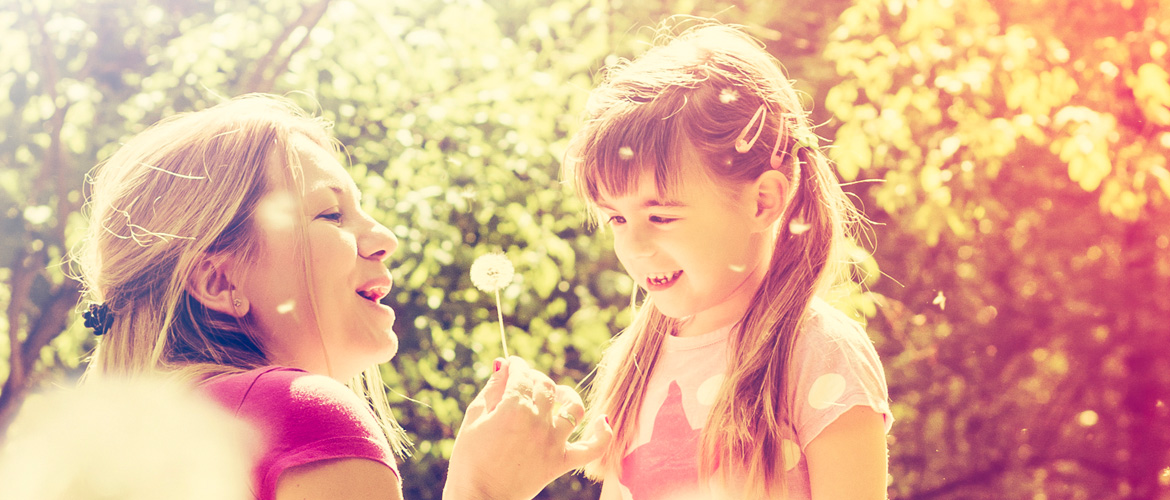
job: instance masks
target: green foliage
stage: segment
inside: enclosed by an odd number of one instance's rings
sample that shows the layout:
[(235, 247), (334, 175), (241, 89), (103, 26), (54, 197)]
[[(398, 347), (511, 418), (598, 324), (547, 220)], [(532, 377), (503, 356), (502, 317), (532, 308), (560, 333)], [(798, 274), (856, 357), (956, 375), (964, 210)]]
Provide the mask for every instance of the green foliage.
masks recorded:
[[(395, 411), (418, 445), (402, 466), (407, 498), (437, 498), (462, 412), (500, 354), (493, 299), (472, 287), (467, 271), (477, 255), (503, 251), (517, 268), (517, 282), (501, 291), (511, 349), (564, 384), (584, 382), (613, 332), (627, 324), (631, 283), (613, 257), (607, 232), (588, 229), (580, 203), (557, 179), (560, 157), (604, 61), (635, 55), (655, 33), (646, 28), (673, 14), (695, 14), (740, 24), (767, 43), (805, 92), (842, 177), (875, 222), (876, 245), (854, 248), (858, 277), (870, 293), (845, 290), (836, 302), (871, 317), (870, 332), (885, 363), (897, 422), (891, 437), (892, 498), (1111, 498), (1156, 497), (1160, 469), (1168, 466), (1170, 377), (1164, 319), (1170, 312), (1170, 235), (1164, 222), (1170, 190), (1170, 88), (1167, 76), (1168, 2), (1109, 0), (1075, 2), (955, 0), (757, 1), (442, 0), (392, 3), (358, 0), (230, 2), (223, 0), (12, 1), (0, 10), (0, 153), (0, 318), (1, 430), (28, 390), (77, 377), (93, 341), (76, 321), (77, 289), (60, 263), (80, 232), (84, 173), (133, 134), (167, 114), (209, 106), (225, 97), (252, 91), (286, 93), (333, 121), (369, 212), (396, 232), (401, 244), (391, 260), (401, 351), (384, 369)], [(566, 476), (542, 494), (554, 498), (596, 497), (595, 485)]]
[[(502, 291), (511, 348), (557, 380), (571, 385), (586, 380), (610, 336), (629, 320), (626, 310), (632, 285), (610, 253), (608, 235), (589, 230), (579, 202), (558, 180), (559, 159), (606, 57), (634, 55), (653, 32), (637, 28), (676, 13), (718, 15), (725, 21), (778, 18), (784, 4), (760, 2), (738, 9), (732, 1), (687, 6), (648, 1), (625, 5), (587, 0), (462, 0), (386, 3), (360, 0), (268, 0), (261, 2), (120, 0), (94, 3), (66, 0), (51, 3), (17, 2), (0, 12), (0, 32), (6, 48), (0, 56), (0, 90), (10, 97), (1, 103), (0, 237), (0, 297), (10, 313), (0, 320), (9, 334), (0, 368), (5, 384), (0, 406), (1, 429), (28, 391), (44, 384), (76, 377), (93, 342), (76, 320), (77, 288), (60, 263), (79, 233), (84, 173), (124, 140), (165, 115), (212, 105), (224, 98), (252, 91), (286, 93), (334, 122), (369, 211), (396, 232), (401, 246), (392, 259), (401, 353), (385, 369), (397, 415), (418, 444), (414, 457), (402, 464), (408, 498), (437, 498), (456, 428), (499, 351), (491, 299), (472, 287), (466, 272), (476, 255), (503, 250), (518, 268), (517, 282)], [(804, 57), (812, 57), (822, 15), (804, 8), (805, 15), (750, 26), (759, 36), (775, 40), (784, 29)], [(551, 486), (546, 494), (557, 498), (596, 488), (571, 476)], [(844, 8), (843, 2), (829, 2), (818, 9)]]
[(880, 222), (877, 262), (898, 282), (878, 281), (878, 318), (871, 325), (887, 368), (897, 417), (892, 446), (892, 498), (1161, 498), (1166, 492), (1170, 375), (1152, 361), (1167, 358), (1167, 330), (1156, 323), (1169, 312), (1170, 264), (1165, 161), (1170, 145), (1170, 128), (1165, 119), (1167, 14), (1170, 2), (990, 2), (983, 0), (861, 0), (843, 13), (825, 54), (844, 79), (827, 94), (826, 105), (840, 121), (833, 154), (844, 177), (882, 181), (866, 193), (878, 209), (867, 212)]

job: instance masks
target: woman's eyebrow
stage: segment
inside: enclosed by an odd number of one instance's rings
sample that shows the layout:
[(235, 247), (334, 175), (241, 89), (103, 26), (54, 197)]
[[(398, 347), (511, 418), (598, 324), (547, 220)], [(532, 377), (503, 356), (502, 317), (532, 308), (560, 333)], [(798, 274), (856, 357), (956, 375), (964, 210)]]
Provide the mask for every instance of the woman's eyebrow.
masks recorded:
[(326, 193), (331, 192), (339, 199), (346, 197), (347, 191), (344, 186), (338, 183), (325, 181), (314, 184), (307, 192), (306, 194)]

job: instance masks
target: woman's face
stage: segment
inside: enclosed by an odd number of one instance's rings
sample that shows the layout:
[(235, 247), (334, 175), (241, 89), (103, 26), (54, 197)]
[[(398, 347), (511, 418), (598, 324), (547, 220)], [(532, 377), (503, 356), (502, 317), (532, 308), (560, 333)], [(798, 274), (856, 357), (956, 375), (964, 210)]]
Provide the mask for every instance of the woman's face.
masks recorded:
[[(260, 330), (265, 350), (273, 363), (347, 380), (369, 366), (388, 361), (397, 352), (398, 340), (392, 329), (395, 311), (379, 302), (391, 291), (392, 278), (384, 262), (397, 247), (397, 239), (390, 230), (367, 215), (359, 205), (360, 191), (332, 152), (303, 137), (294, 141), (303, 169), (304, 193), (293, 193), (285, 189), (274, 189), (260, 203), (256, 216), (260, 244), (239, 288), (248, 301), (250, 318)], [(296, 213), (294, 196), (303, 196), (303, 213)], [(296, 231), (303, 225), (307, 244), (302, 248)]]

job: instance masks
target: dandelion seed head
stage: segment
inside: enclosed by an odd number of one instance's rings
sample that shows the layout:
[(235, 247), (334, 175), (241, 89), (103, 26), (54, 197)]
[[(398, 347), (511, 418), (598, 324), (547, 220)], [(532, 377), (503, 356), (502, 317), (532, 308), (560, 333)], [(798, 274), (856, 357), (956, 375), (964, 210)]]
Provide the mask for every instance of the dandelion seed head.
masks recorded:
[(632, 159), (634, 155), (632, 149), (628, 146), (624, 146), (619, 149), (619, 158), (623, 160), (628, 160)]
[(504, 254), (496, 253), (490, 253), (478, 257), (473, 263), (470, 270), (470, 274), (473, 285), (479, 290), (490, 293), (503, 288), (512, 282), (514, 275), (514, 267)]
[(721, 102), (725, 104), (729, 104), (739, 99), (739, 94), (737, 90), (730, 88), (725, 88), (721, 90), (719, 98)]

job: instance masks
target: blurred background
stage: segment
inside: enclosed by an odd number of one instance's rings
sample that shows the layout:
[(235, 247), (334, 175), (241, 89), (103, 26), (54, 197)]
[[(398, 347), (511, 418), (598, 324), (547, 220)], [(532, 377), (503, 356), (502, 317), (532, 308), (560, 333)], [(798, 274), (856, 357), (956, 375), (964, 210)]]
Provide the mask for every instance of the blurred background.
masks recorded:
[[(0, 437), (22, 402), (46, 387), (73, 384), (95, 342), (81, 324), (78, 288), (61, 263), (83, 225), (85, 173), (127, 138), (166, 114), (207, 107), (227, 97), (254, 91), (285, 93), (334, 122), (370, 212), (395, 231), (402, 244), (392, 260), (401, 352), (384, 369), (397, 415), (418, 446), (402, 466), (407, 499), (438, 499), (461, 409), (473, 398), (499, 352), (493, 299), (471, 286), (467, 271), (476, 255), (503, 250), (517, 267), (517, 281), (502, 292), (511, 349), (565, 384), (585, 380), (609, 337), (626, 325), (631, 285), (611, 253), (608, 233), (589, 229), (578, 202), (558, 180), (559, 159), (605, 63), (643, 52), (657, 22), (673, 14), (700, 15), (742, 25), (779, 58), (804, 94), (842, 179), (874, 225), (857, 253), (857, 284), (834, 300), (864, 322), (884, 362), (897, 421), (889, 437), (891, 499), (1170, 499), (1170, 86), (1170, 0), (410, 0), (0, 0), (0, 128)], [(548, 498), (596, 498), (598, 488), (579, 477), (564, 477), (541, 494)]]

